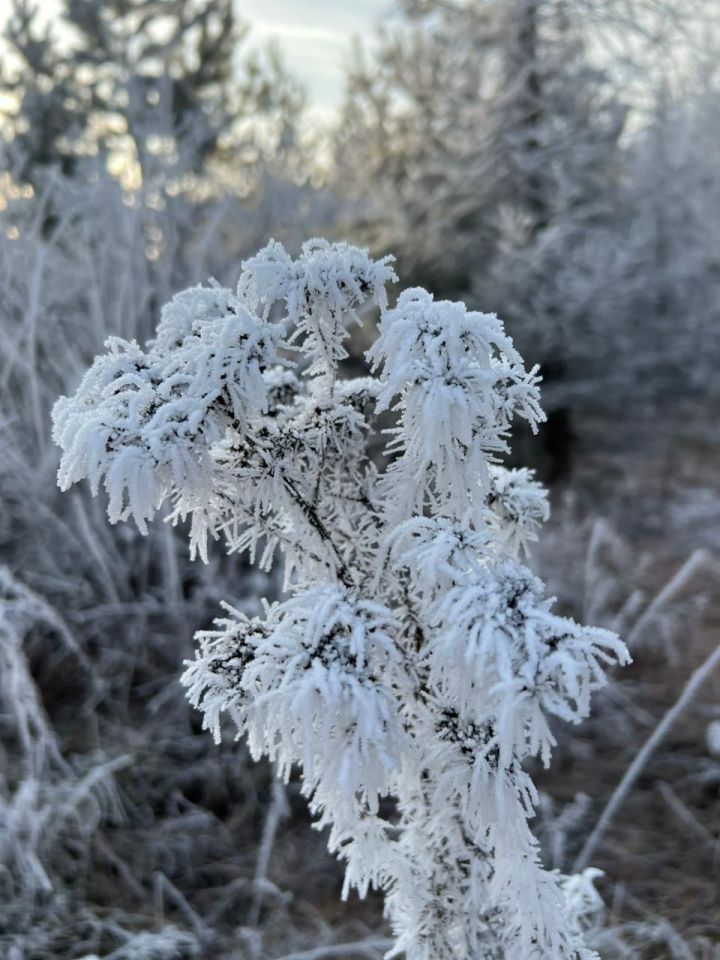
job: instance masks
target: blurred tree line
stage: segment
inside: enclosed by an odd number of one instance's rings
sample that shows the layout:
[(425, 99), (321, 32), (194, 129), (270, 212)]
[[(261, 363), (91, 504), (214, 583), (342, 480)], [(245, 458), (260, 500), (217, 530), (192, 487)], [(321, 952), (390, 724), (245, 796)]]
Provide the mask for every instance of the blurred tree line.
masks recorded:
[(718, 5), (702, 0), (681, 4), (668, 0), (404, 0), (395, 4), (399, 17), (382, 31), (378, 51), (368, 59), (359, 49), (348, 79), (348, 94), (337, 141), (338, 177), (355, 203), (344, 214), (349, 227), (377, 249), (397, 252), (401, 274), (446, 296), (460, 296), (503, 317), (524, 354), (542, 365), (549, 422), (543, 433), (555, 461), (552, 473), (563, 473), (580, 411), (687, 416), (697, 419), (708, 400), (717, 403), (714, 371), (720, 362), (718, 229), (720, 124), (718, 114)]
[(287, 76), (276, 52), (243, 52), (248, 30), (238, 24), (229, 0), (67, 0), (55, 20), (41, 24), (39, 5), (31, 0), (13, 0), (13, 11), (3, 34), (12, 55), (2, 73), (5, 92), (15, 95), (16, 110), (9, 123), (13, 133), (8, 155), (18, 177), (34, 182), (46, 168), (58, 166), (66, 176), (80, 174), (88, 157), (115, 158), (115, 170), (133, 184), (162, 177), (165, 181), (216, 174), (221, 163), (234, 167), (234, 187), (246, 192), (260, 163), (289, 164), (304, 100), (300, 87)]
[[(37, 2), (15, 0), (3, 37), (11, 52), (2, 70), (2, 88), (8, 104), (6, 158), (16, 180), (38, 187), (51, 169), (70, 180), (107, 170), (152, 207), (171, 207), (173, 226), (152, 224), (157, 239), (174, 234), (173, 257), (198, 241), (224, 201), (215, 260), (221, 273), (271, 233), (292, 244), (314, 231), (363, 241), (376, 253), (395, 251), (403, 278), (502, 315), (524, 354), (542, 364), (551, 419), (545, 437), (563, 459), (571, 440), (573, 415), (580, 409), (694, 410), (709, 391), (720, 350), (716, 327), (719, 279), (717, 211), (720, 195), (714, 160), (719, 147), (716, 4), (707, 0), (468, 0), (396, 0), (371, 57), (358, 50), (348, 71), (345, 107), (327, 142), (307, 135), (305, 98), (275, 52), (247, 51), (247, 29), (236, 21), (230, 0), (66, 0), (55, 22), (41, 26)], [(159, 257), (164, 243), (151, 241), (149, 255)]]

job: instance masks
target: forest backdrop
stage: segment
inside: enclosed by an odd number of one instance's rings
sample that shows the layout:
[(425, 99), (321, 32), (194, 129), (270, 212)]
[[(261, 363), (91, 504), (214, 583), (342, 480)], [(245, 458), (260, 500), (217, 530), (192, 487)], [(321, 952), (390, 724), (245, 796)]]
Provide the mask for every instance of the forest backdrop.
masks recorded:
[[(535, 556), (565, 610), (623, 632), (637, 663), (613, 682), (580, 734), (558, 730), (561, 756), (545, 777), (541, 832), (548, 864), (569, 869), (623, 773), (717, 640), (718, 420), (720, 349), (720, 9), (707, 0), (396, 0), (373, 42), (361, 37), (349, 57), (343, 107), (322, 125), (276, 49), (258, 47), (230, 0), (66, 0), (49, 20), (31, 0), (13, 0), (3, 28), (0, 80), (0, 767), (0, 954), (11, 959), (381, 956), (384, 935), (377, 901), (339, 903), (340, 873), (314, 834), (294, 785), (279, 791), (265, 767), (251, 764), (241, 743), (213, 746), (177, 682), (196, 628), (207, 627), (221, 598), (253, 612), (268, 587), (235, 556), (190, 565), (182, 532), (161, 524), (145, 538), (127, 524), (108, 529), (102, 505), (80, 489), (63, 498), (54, 486), (59, 454), (50, 442), (50, 408), (58, 395), (71, 392), (108, 335), (146, 340), (171, 295), (210, 276), (233, 287), (243, 261), (274, 236), (294, 253), (308, 236), (351, 240), (378, 256), (392, 252), (401, 281), (500, 315), (529, 364), (540, 363), (548, 422), (536, 440), (520, 433), (516, 447), (550, 485), (554, 519)], [(716, 893), (719, 771), (718, 682), (706, 686), (647, 765), (594, 854), (609, 915), (596, 940), (605, 957), (718, 957), (720, 910)], [(357, 331), (352, 362), (362, 372), (366, 332)]]

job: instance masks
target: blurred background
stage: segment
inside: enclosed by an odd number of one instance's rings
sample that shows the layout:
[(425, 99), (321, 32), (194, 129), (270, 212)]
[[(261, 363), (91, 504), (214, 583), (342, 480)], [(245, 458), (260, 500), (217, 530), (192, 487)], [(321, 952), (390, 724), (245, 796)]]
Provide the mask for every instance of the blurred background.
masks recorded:
[[(536, 439), (518, 432), (514, 456), (549, 484), (554, 514), (532, 560), (566, 613), (621, 631), (636, 660), (597, 698), (594, 717), (578, 729), (560, 729), (552, 769), (537, 773), (543, 793), (535, 828), (548, 865), (568, 872), (624, 777), (618, 810), (591, 848), (606, 908), (605, 925), (589, 934), (604, 958), (720, 958), (720, 678), (695, 674), (718, 644), (720, 557), (720, 4), (715, 0), (371, 0), (355, 5), (323, 0), (5, 0), (0, 6), (0, 956), (4, 960), (143, 960), (380, 957), (386, 945), (379, 898), (340, 902), (341, 872), (311, 824), (295, 784), (278, 787), (267, 767), (251, 763), (241, 742), (212, 745), (177, 681), (195, 629), (209, 626), (222, 598), (252, 611), (277, 585), (217, 550), (209, 565), (190, 564), (184, 532), (159, 523), (146, 538), (129, 525), (112, 528), (86, 488), (59, 495), (48, 413), (58, 394), (71, 392), (108, 335), (146, 340), (171, 294), (210, 276), (233, 285), (243, 260), (274, 236), (294, 251), (309, 236), (345, 239), (396, 256), (400, 282), (500, 314), (529, 364), (540, 364), (548, 422)], [(373, 330), (366, 329), (352, 346), (358, 367)]]

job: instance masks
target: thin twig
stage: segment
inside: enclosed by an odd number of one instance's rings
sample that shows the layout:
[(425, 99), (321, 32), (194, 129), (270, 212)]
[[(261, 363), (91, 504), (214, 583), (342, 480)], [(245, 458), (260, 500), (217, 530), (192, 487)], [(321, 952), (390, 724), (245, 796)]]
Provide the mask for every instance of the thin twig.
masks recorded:
[(574, 864), (573, 872), (581, 872), (587, 865), (604, 833), (622, 805), (653, 752), (668, 732), (675, 721), (689, 704), (697, 691), (720, 661), (720, 647), (719, 645), (692, 675), (675, 704), (668, 710), (656, 728), (644, 744), (627, 770), (609, 800)]
[(285, 476), (283, 482), (291, 497), (300, 508), (308, 521), (313, 528), (332, 551), (339, 563), (336, 572), (338, 577), (345, 587), (353, 587), (353, 581), (343, 558), (342, 554), (332, 538), (325, 524), (319, 515), (314, 505), (305, 500), (289, 477)]
[(174, 903), (177, 908), (185, 917), (200, 942), (207, 945), (213, 938), (213, 934), (200, 915), (194, 910), (185, 897), (162, 871), (156, 871), (154, 877), (156, 897), (158, 901), (159, 910), (161, 917), (164, 912), (162, 908), (163, 902), (165, 896)]
[(278, 828), (280, 821), (287, 815), (288, 809), (284, 783), (278, 778), (274, 778), (272, 785), (272, 800), (265, 819), (263, 832), (259, 849), (254, 880), (254, 893), (248, 916), (247, 927), (257, 927), (264, 895), (268, 886), (267, 873)]
[(388, 950), (393, 944), (392, 940), (385, 938), (369, 938), (364, 940), (347, 943), (324, 946), (285, 955), (275, 960), (331, 960), (331, 958), (350, 956), (363, 953), (369, 956)]
[(713, 561), (712, 556), (705, 550), (701, 548), (694, 551), (654, 598), (626, 636), (627, 646), (631, 648), (662, 609), (693, 577), (702, 567)]
[(93, 840), (99, 852), (102, 856), (118, 873), (134, 896), (143, 904), (147, 898), (147, 892), (139, 881), (135, 877), (127, 863), (117, 854), (103, 835), (99, 832), (94, 835)]
[(658, 788), (663, 798), (670, 808), (683, 823), (710, 848), (712, 855), (712, 864), (714, 873), (720, 860), (720, 842), (698, 819), (693, 813), (674, 792), (669, 784), (662, 782), (658, 784)]

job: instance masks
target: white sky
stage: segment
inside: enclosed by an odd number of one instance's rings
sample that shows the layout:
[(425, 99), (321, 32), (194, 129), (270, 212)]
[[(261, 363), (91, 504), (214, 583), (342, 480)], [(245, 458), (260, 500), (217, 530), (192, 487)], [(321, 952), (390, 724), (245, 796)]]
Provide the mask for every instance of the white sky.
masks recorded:
[(272, 39), (281, 47), (288, 70), (307, 88), (310, 106), (326, 114), (339, 105), (342, 98), (344, 66), (349, 56), (353, 36), (361, 36), (366, 44), (371, 42), (381, 15), (391, 7), (391, 0), (236, 0), (236, 10), (240, 18), (250, 25), (250, 42), (262, 43)]

